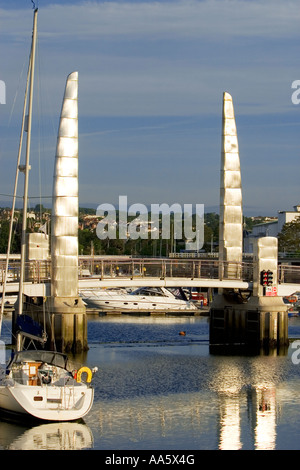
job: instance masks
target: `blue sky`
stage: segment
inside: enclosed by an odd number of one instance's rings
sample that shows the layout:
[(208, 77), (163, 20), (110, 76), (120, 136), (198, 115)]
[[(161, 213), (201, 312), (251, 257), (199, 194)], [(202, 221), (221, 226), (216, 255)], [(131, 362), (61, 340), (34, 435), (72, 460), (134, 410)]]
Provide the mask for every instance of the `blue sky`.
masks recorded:
[[(222, 99), (224, 90), (233, 95), (239, 142), (245, 215), (276, 215), (278, 210), (292, 210), (293, 206), (300, 203), (299, 184), (299, 120), (300, 106), (292, 103), (292, 81), (300, 79), (299, 65), (300, 13), (298, 0), (251, 0), (97, 1), (56, 1), (38, 0), (38, 55), (35, 87), (30, 189), (31, 205), (39, 201), (34, 197), (51, 195), (57, 128), (66, 77), (71, 71), (79, 70), (79, 193), (81, 206), (96, 206), (103, 203), (117, 204), (119, 195), (127, 195), (129, 203), (204, 204), (206, 211), (218, 211), (219, 199)], [(0, 1), (0, 79), (6, 83), (6, 105), (0, 104), (0, 194), (12, 194), (26, 75), (31, 37), (33, 13), (31, 0)], [(45, 206), (51, 199), (44, 199)]]

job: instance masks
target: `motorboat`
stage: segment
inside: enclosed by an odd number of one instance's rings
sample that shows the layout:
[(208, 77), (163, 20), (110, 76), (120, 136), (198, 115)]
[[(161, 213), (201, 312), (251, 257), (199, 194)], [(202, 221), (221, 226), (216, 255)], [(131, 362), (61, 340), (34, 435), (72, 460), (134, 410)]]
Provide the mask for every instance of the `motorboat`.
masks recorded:
[[(6, 413), (49, 421), (67, 421), (78, 420), (88, 413), (93, 403), (94, 390), (91, 384), (93, 373), (89, 368), (83, 367), (77, 370), (72, 367), (67, 356), (61, 353), (41, 350), (25, 350), (14, 353), (6, 369), (6, 375), (0, 386), (0, 409)], [(83, 380), (83, 374), (87, 377)]]
[(113, 311), (127, 312), (131, 311), (148, 312), (156, 311), (173, 312), (193, 312), (197, 309), (195, 305), (187, 299), (182, 289), (177, 288), (173, 290), (162, 287), (140, 287), (132, 292), (127, 293), (106, 289), (81, 289), (79, 292), (84, 301), (89, 308), (98, 309), (104, 311)]

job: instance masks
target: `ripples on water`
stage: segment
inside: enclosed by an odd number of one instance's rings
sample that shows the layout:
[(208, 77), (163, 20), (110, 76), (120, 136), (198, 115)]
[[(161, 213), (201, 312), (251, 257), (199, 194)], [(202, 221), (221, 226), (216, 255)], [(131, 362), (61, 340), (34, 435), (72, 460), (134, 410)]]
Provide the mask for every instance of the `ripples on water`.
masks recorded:
[[(110, 317), (89, 317), (88, 334), (90, 349), (86, 358), (87, 365), (98, 366), (99, 372), (95, 378), (95, 400), (93, 408), (82, 424), (76, 428), (77, 423), (58, 425), (44, 424), (40, 426), (26, 427), (0, 422), (0, 448), (58, 448), (135, 449), (299, 449), (300, 364), (295, 366), (291, 360), (291, 351), (285, 356), (272, 355), (251, 357), (210, 355), (208, 341), (209, 327), (208, 318), (194, 317), (166, 318), (125, 316), (116, 318)], [(292, 317), (289, 321), (289, 337), (300, 338), (300, 319)], [(185, 331), (187, 336), (180, 336), (179, 331)]]
[[(157, 343), (170, 341), (180, 343), (186, 341), (190, 342), (193, 341), (208, 340), (208, 318), (202, 317), (200, 322), (198, 317), (182, 317), (178, 318), (170, 316), (166, 317), (158, 317), (136, 316), (108, 317), (104, 316), (89, 322), (89, 328), (88, 332), (89, 340), (89, 344), (95, 343), (141, 343), (146, 342), (153, 343)], [(185, 331), (188, 335), (184, 337), (179, 337), (180, 331)]]

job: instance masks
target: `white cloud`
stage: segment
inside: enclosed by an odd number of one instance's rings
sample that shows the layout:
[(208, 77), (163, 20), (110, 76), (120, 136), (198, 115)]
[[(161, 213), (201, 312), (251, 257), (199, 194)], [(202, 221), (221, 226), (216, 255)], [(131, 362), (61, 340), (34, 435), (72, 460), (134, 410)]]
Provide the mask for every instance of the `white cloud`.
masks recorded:
[[(185, 115), (208, 111), (216, 96), (220, 97), (223, 90), (230, 90), (238, 100), (246, 104), (253, 101), (262, 112), (279, 110), (288, 101), (282, 90), (289, 88), (295, 77), (296, 63), (292, 59), (296, 47), (294, 39), (299, 37), (300, 10), (297, 1), (288, 2), (261, 0), (252, 1), (230, 0), (181, 0), (172, 2), (133, 2), (84, 2), (80, 4), (53, 4), (46, 7), (41, 6), (38, 18), (41, 70), (46, 78), (46, 86), (53, 97), (61, 87), (65, 77), (70, 71), (79, 70), (82, 114), (133, 115), (162, 115), (171, 114)], [(31, 10), (0, 10), (0, 35), (3, 51), (3, 78), (14, 86), (7, 89), (8, 97), (12, 98), (11, 90), (16, 84), (18, 63), (21, 68), (21, 52), (27, 58), (32, 20)], [(275, 89), (277, 100), (273, 99)]]
[[(90, 41), (91, 37), (111, 36), (119, 36), (123, 35), (144, 37), (149, 35), (156, 39), (160, 37), (205, 38), (213, 38), (242, 36), (287, 37), (298, 36), (299, 32), (300, 9), (297, 1), (265, 0), (246, 1), (242, 0), (207, 0), (203, 1), (193, 0), (180, 0), (160, 3), (156, 1), (143, 3), (117, 2), (93, 2), (87, 1), (80, 4), (54, 4), (40, 8), (40, 14), (39, 23), (41, 28), (40, 35), (44, 38), (49, 38), (58, 41), (67, 36), (78, 38), (82, 41)], [(30, 10), (8, 10), (2, 9), (0, 20), (1, 34), (14, 39), (27, 36), (28, 31), (26, 22), (30, 17)]]

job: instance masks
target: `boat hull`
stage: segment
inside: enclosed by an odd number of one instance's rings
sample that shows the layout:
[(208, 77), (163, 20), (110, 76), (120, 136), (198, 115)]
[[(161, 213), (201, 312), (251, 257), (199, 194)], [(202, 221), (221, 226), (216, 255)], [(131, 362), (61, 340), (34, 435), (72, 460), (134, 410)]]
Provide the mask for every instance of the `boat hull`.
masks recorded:
[(90, 410), (93, 404), (94, 392), (93, 388), (84, 386), (72, 387), (42, 386), (25, 386), (18, 384), (13, 385), (0, 385), (0, 408), (6, 412), (26, 416), (30, 416), (36, 419), (51, 421), (68, 421), (77, 420), (84, 417)]
[(185, 305), (178, 305), (178, 303), (163, 303), (147, 301), (143, 302), (143, 301), (134, 302), (124, 301), (118, 301), (95, 299), (84, 299), (84, 300), (89, 308), (99, 309), (105, 311), (115, 310), (118, 311), (145, 311), (159, 311), (180, 312), (195, 311), (196, 309), (192, 304), (191, 306)]

